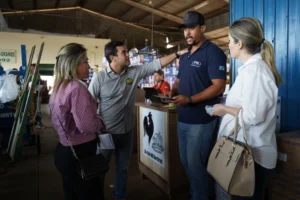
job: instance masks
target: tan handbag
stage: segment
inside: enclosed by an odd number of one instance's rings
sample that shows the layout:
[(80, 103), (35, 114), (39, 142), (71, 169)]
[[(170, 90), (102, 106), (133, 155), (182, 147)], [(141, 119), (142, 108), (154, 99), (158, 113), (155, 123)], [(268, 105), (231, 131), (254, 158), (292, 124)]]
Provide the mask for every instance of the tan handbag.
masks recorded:
[[(255, 165), (251, 150), (248, 146), (244, 120), (243, 119), (243, 112), (241, 108), (238, 112), (241, 112), (242, 120), (242, 127), (244, 138), (246, 142), (245, 144), (236, 140), (239, 129), (240, 129), (238, 115), (235, 119), (235, 126), (233, 130), (229, 136), (225, 137), (221, 137), (214, 147), (210, 155), (208, 163), (207, 169), (209, 173), (221, 186), (226, 192), (232, 195), (239, 196), (249, 197), (253, 196), (255, 187), (255, 172), (254, 167)], [(229, 137), (233, 135), (233, 139)]]

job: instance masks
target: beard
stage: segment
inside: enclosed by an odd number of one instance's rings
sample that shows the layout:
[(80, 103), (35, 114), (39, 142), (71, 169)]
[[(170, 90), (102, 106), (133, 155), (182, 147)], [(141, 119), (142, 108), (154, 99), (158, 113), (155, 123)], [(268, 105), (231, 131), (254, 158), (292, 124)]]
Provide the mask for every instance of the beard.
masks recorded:
[(194, 38), (190, 36), (187, 36), (185, 37), (186, 41), (190, 38), (194, 41), (190, 44), (187, 42), (187, 43), (189, 47), (190, 48), (191, 48), (196, 45), (200, 42), (200, 40), (198, 41), (194, 40)]

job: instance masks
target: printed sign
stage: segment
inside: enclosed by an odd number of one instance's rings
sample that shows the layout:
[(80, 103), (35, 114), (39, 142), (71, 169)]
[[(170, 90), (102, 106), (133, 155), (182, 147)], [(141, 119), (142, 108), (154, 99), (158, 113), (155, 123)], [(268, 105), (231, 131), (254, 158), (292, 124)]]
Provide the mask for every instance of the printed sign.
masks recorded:
[(143, 136), (143, 146), (142, 150), (144, 155), (145, 155), (158, 164), (163, 167), (165, 167), (165, 142), (164, 133), (165, 129), (164, 118), (164, 112), (154, 110), (145, 108), (140, 108), (140, 121), (141, 129), (139, 129), (144, 131), (140, 133), (142, 138)]
[(16, 63), (16, 50), (10, 50), (4, 49), (0, 49), (0, 63)]

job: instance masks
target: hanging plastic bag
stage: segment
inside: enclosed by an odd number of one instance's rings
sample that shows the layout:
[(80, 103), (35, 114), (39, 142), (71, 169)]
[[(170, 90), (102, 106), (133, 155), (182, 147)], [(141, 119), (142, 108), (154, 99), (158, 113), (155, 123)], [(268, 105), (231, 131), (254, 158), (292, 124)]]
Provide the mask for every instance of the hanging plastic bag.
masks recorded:
[(0, 75), (0, 91), (2, 87), (4, 82), (4, 77), (7, 75)]
[(6, 76), (2, 78), (3, 83), (2, 87), (0, 89), (0, 103), (4, 103), (13, 101), (14, 100), (18, 97), (18, 85), (16, 81), (16, 76), (11, 74)]

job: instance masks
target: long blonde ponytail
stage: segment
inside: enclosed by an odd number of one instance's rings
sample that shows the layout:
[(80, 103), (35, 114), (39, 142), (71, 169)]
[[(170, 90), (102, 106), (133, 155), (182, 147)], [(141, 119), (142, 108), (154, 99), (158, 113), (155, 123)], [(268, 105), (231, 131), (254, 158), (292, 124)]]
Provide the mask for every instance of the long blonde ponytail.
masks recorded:
[(278, 86), (282, 83), (282, 79), (276, 68), (275, 63), (274, 49), (272, 45), (269, 41), (265, 40), (264, 39), (263, 46), (261, 52), (261, 54), (262, 58), (263, 58), (270, 68), (275, 78), (276, 84)]
[(265, 40), (263, 35), (264, 35), (262, 26), (260, 22), (260, 21), (255, 18), (246, 17), (235, 21), (230, 27), (229, 31), (232, 38), (233, 38), (235, 43), (239, 42), (240, 40), (243, 44), (247, 52), (251, 54), (261, 53), (261, 55), (264, 60), (268, 65), (274, 76), (276, 83), (277, 87), (278, 86), (282, 83), (282, 79), (276, 68), (275, 63), (274, 49), (272, 45), (269, 41)]

